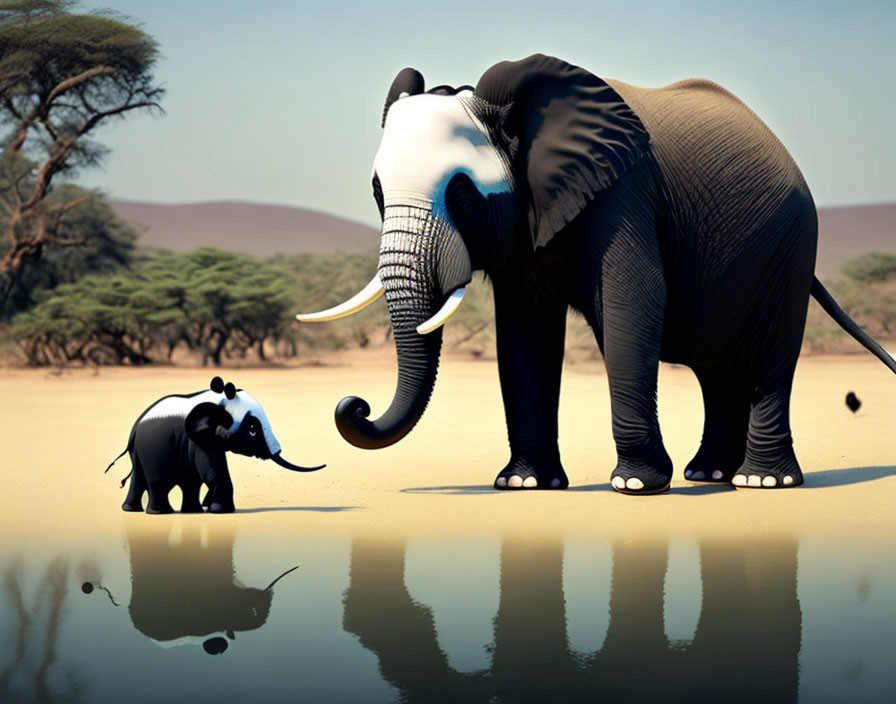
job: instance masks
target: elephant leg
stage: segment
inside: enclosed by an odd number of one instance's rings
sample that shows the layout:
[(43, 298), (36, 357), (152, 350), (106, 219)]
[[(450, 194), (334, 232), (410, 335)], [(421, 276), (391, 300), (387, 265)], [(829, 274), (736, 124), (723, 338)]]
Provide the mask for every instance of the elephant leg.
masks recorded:
[(233, 486), (228, 476), (227, 480), (218, 482), (215, 486), (211, 487), (209, 492), (212, 496), (211, 500), (208, 505), (208, 511), (211, 513), (232, 513), (236, 510), (233, 498)]
[(122, 507), (123, 511), (134, 512), (143, 512), (142, 499), (148, 488), (146, 477), (140, 464), (138, 457), (135, 452), (132, 458), (132, 469), (128, 493)]
[(208, 485), (209, 489), (202, 503), (210, 513), (231, 513), (235, 511), (235, 507), (233, 499), (233, 485), (229, 472), (225, 453), (219, 450), (197, 452), (194, 458), (195, 468), (201, 481)]
[(185, 480), (180, 485), (182, 494), (181, 513), (202, 513), (203, 507), (199, 500), (199, 495), (201, 484), (197, 475), (196, 479)]
[(511, 455), (508, 463), (497, 476), (494, 485), (497, 489), (564, 489), (568, 487), (568, 479), (560, 461), (557, 418), (564, 346), (567, 305), (561, 302), (536, 301), (523, 285), (516, 281), (494, 280), (498, 366)]
[(695, 370), (702, 389), (705, 412), (703, 436), (699, 450), (686, 467), (684, 473), (685, 478), (692, 481), (721, 482), (730, 482), (736, 470), (743, 464), (750, 413), (750, 400), (751, 396), (749, 379), (744, 375), (733, 371), (719, 372)]
[(796, 354), (790, 359), (773, 366), (761, 376), (754, 390), (747, 437), (746, 452), (743, 464), (735, 473), (732, 482), (736, 487), (765, 488), (774, 488), (798, 486), (803, 483), (803, 476), (793, 450), (789, 414), (790, 397), (796, 362)]
[(172, 513), (173, 509), (170, 504), (168, 499), (168, 495), (173, 486), (172, 482), (159, 479), (149, 480), (148, 490), (149, 496), (148, 505), (146, 509), (146, 513), (151, 514), (165, 514)]
[(663, 444), (657, 416), (657, 377), (666, 305), (666, 289), (661, 269), (631, 241), (621, 236), (618, 247), (611, 247), (605, 256), (601, 303), (603, 319), (603, 346), (611, 397), (612, 428), (618, 456), (617, 464), (611, 475), (611, 483), (618, 492), (633, 494), (649, 494), (665, 492), (669, 489), (672, 475), (672, 464)]

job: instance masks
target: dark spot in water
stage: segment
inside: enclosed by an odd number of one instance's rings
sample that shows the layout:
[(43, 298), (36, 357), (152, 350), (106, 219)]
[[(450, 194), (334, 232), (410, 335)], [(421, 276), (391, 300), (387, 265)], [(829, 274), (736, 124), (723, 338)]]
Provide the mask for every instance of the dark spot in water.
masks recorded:
[(93, 584), (89, 582), (85, 582), (81, 585), (81, 589), (84, 594), (91, 594), (94, 589)]
[(218, 636), (220, 637), (214, 637), (207, 640), (203, 643), (203, 648), (205, 652), (211, 655), (217, 655), (226, 651), (228, 647), (228, 644), (225, 638)]

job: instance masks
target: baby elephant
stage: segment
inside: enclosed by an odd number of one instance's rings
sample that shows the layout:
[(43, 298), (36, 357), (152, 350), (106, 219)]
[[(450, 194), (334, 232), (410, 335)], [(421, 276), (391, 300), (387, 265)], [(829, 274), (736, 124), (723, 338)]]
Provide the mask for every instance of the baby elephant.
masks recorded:
[[(181, 512), (202, 512), (203, 506), (213, 513), (234, 512), (233, 487), (227, 466), (226, 451), (271, 460), (292, 471), (315, 471), (326, 466), (307, 468), (294, 465), (281, 458), (279, 444), (262, 407), (251, 395), (214, 376), (208, 390), (186, 395), (169, 395), (160, 399), (141, 414), (132, 428), (127, 447), (106, 470), (127, 452), (132, 462), (130, 489), (122, 507), (126, 511), (142, 511), (142, 494), (150, 492), (146, 513), (157, 514), (172, 513), (167, 494), (177, 484), (182, 493)], [(200, 505), (199, 492), (202, 483), (208, 485), (208, 492)]]

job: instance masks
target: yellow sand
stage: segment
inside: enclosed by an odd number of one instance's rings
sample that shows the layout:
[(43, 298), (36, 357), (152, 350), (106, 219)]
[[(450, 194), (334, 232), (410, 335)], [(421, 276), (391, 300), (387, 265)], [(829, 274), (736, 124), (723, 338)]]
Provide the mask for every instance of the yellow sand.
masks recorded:
[[(663, 365), (660, 374), (660, 420), (666, 444), (676, 469), (671, 493), (647, 498), (618, 495), (607, 484), (616, 459), (611, 439), (606, 375), (598, 364), (573, 364), (565, 370), (561, 404), (561, 454), (572, 485), (566, 492), (495, 492), (489, 487), (508, 454), (495, 361), (444, 360), (428, 413), (407, 438), (391, 448), (371, 452), (351, 447), (337, 434), (332, 411), (342, 396), (362, 395), (378, 416), (390, 401), (395, 377), (394, 362), (380, 355), (350, 357), (344, 365), (224, 370), (223, 377), (250, 391), (265, 407), (288, 460), (307, 465), (327, 462), (328, 468), (313, 474), (296, 474), (257, 460), (231, 455), (237, 515), (151, 516), (120, 511), (125, 492), (118, 483), (131, 467), (126, 455), (106, 476), (102, 469), (125, 445), (133, 421), (143, 409), (163, 394), (204, 389), (214, 370), (172, 368), (79, 370), (56, 374), (43, 370), (1, 370), (0, 529), (6, 542), (20, 538), (120, 533), (125, 522), (155, 527), (173, 521), (237, 522), (241, 530), (300, 535), (319, 532), (351, 535), (517, 533), (605, 534), (642, 536), (646, 533), (720, 533), (731, 536), (807, 533), (855, 538), (896, 536), (896, 378), (871, 356), (802, 358), (797, 372), (792, 408), (796, 450), (806, 476), (806, 487), (784, 490), (743, 490), (685, 482), (682, 470), (697, 448), (702, 428), (702, 405), (698, 385), (689, 369)], [(844, 405), (844, 395), (852, 389), (865, 404), (855, 416)], [(171, 504), (180, 506), (176, 489)]]

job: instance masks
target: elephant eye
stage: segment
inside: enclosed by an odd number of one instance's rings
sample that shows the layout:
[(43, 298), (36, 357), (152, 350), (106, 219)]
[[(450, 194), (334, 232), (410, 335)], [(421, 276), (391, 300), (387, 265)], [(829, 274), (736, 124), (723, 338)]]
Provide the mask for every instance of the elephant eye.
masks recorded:
[(249, 434), (251, 437), (255, 437), (257, 435), (257, 431), (253, 426), (249, 426)]

